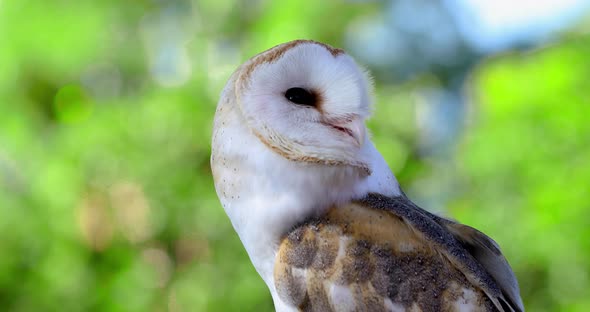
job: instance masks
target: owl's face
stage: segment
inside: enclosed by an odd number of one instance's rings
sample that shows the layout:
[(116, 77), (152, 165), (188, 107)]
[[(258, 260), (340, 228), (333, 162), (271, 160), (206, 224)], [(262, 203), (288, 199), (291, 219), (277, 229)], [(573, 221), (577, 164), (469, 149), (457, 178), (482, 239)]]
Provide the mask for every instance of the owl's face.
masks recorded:
[(275, 47), (256, 56), (246, 63), (238, 70), (235, 86), (236, 100), (249, 127), (263, 143), (284, 157), (294, 161), (321, 163), (331, 165), (351, 165), (370, 171), (360, 155), (367, 134), (364, 123), (370, 112), (369, 82), (366, 75), (356, 64), (353, 59), (340, 50), (312, 41), (295, 41)]

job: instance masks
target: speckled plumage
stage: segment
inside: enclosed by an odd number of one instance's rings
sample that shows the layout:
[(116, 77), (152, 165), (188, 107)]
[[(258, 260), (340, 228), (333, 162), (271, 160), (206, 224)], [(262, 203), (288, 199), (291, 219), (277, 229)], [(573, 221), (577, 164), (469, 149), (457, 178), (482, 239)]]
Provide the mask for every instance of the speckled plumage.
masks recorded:
[[(353, 299), (346, 310), (361, 311), (481, 311), (518, 311), (519, 299), (505, 294), (484, 266), (472, 255), (473, 251), (488, 247), (464, 245), (446, 227), (452, 225), (460, 225), (467, 235), (476, 235), (494, 247), (492, 240), (476, 230), (446, 219), (435, 217), (417, 207), (403, 196), (385, 197), (371, 193), (366, 198), (332, 208), (322, 217), (308, 220), (297, 226), (283, 238), (276, 258), (274, 276), (279, 297), (302, 311), (338, 311), (339, 296), (331, 290), (338, 287)], [(499, 252), (495, 261), (505, 264), (505, 260)]]
[[(276, 311), (523, 311), (516, 278), (495, 242), (477, 230), (429, 213), (408, 201), (386, 163), (368, 137), (364, 123), (371, 110), (371, 86), (367, 74), (343, 51), (314, 41), (298, 40), (283, 44), (256, 55), (239, 67), (229, 80), (221, 95), (214, 122), (211, 163), (217, 194), (256, 269), (270, 289)], [(293, 88), (312, 94), (310, 103), (299, 103), (286, 95)]]

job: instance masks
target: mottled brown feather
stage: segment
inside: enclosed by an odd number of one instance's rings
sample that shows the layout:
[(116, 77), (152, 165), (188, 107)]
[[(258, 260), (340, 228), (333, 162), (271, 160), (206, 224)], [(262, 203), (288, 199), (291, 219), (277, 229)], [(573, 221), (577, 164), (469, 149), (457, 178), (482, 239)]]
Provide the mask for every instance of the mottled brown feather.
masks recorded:
[[(281, 242), (275, 264), (275, 285), (279, 296), (283, 301), (291, 303), (302, 311), (335, 311), (336, 304), (330, 293), (330, 286), (336, 285), (348, 288), (356, 306), (355, 311), (387, 311), (386, 299), (391, 300), (390, 305), (410, 311), (455, 311), (457, 302), (471, 301), (475, 311), (511, 311), (497, 302), (502, 293), (495, 282), (486, 271), (439, 222), (443, 220), (449, 224), (459, 224), (445, 219), (437, 220), (410, 203), (398, 205), (379, 195), (370, 195), (365, 199), (344, 205), (332, 207), (325, 216), (307, 222), (294, 228)], [(297, 279), (290, 275), (295, 267), (304, 278)], [(408, 201), (403, 196), (399, 201)]]

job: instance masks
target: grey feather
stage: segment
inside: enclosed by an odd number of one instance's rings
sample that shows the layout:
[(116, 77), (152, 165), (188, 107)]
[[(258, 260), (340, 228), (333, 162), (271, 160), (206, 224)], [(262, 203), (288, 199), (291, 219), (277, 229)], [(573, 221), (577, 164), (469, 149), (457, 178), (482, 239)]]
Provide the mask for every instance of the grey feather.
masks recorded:
[(518, 282), (509, 264), (501, 252), (497, 243), (483, 233), (471, 227), (458, 223), (448, 222), (446, 227), (454, 236), (473, 256), (488, 272), (496, 282), (505, 297), (505, 304), (512, 309), (510, 311), (520, 312), (524, 311), (524, 307), (520, 295)]

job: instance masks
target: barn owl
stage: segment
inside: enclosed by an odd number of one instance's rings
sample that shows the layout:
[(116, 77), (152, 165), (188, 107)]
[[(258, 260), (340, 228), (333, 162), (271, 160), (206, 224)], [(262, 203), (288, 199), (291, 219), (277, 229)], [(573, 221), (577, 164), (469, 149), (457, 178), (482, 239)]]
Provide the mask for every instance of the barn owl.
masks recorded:
[(222, 92), (214, 120), (211, 163), (216, 191), (222, 205), (257, 271), (268, 286), (277, 311), (524, 311), (516, 278), (496, 243), (478, 230), (427, 212), (410, 201), (403, 193), (385, 161), (370, 140), (365, 123), (371, 112), (371, 84), (368, 76), (345, 51), (314, 41), (298, 40), (276, 46), (251, 58), (233, 73)]

